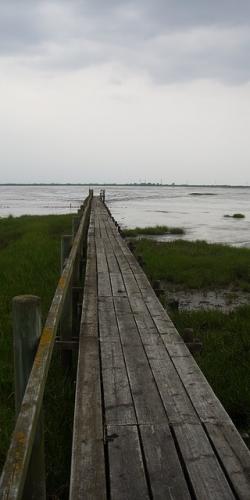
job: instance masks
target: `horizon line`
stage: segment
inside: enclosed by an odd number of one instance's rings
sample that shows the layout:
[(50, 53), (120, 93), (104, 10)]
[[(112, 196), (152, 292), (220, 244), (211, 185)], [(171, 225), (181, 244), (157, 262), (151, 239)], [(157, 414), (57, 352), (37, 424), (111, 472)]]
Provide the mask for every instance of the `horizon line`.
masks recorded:
[(72, 182), (74, 183), (66, 182), (62, 183), (58, 182), (35, 182), (31, 183), (27, 182), (22, 183), (16, 182), (6, 182), (4, 183), (0, 183), (0, 186), (108, 186), (118, 186), (126, 186), (131, 187), (135, 186), (148, 187), (156, 186), (157, 187), (193, 187), (228, 188), (250, 188), (250, 185), (232, 184), (196, 184), (182, 183), (178, 184), (173, 182), (173, 183), (144, 182), (137, 182), (123, 183), (111, 182), (107, 183), (89, 182), (84, 183), (78, 182)]

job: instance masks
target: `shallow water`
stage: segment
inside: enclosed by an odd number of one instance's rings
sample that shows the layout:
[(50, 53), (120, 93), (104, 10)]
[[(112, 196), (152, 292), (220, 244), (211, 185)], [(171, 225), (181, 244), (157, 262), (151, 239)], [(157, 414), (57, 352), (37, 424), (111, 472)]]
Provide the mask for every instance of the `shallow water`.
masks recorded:
[(226, 313), (229, 313), (241, 306), (249, 305), (250, 299), (250, 292), (245, 292), (239, 289), (237, 290), (231, 287), (209, 290), (189, 289), (183, 288), (180, 286), (173, 285), (167, 281), (161, 280), (161, 290), (164, 294), (165, 300), (165, 305), (168, 306), (171, 312), (171, 302), (177, 303), (179, 311), (197, 311), (202, 309), (207, 311), (211, 310), (215, 310)]
[[(250, 188), (240, 188), (176, 187), (142, 187), (106, 186), (106, 200), (114, 216), (120, 225), (130, 227), (161, 224), (182, 227), (187, 231), (183, 238), (190, 240), (203, 239), (212, 242), (217, 242), (250, 247)], [(0, 216), (5, 217), (11, 214), (15, 216), (26, 214), (53, 214), (74, 212), (79, 206), (88, 193), (88, 186), (0, 186)], [(223, 218), (225, 214), (239, 213), (243, 213), (246, 218), (237, 220), (229, 218)], [(94, 188), (95, 194), (99, 193), (101, 186)], [(171, 236), (160, 237), (161, 240), (169, 240)]]

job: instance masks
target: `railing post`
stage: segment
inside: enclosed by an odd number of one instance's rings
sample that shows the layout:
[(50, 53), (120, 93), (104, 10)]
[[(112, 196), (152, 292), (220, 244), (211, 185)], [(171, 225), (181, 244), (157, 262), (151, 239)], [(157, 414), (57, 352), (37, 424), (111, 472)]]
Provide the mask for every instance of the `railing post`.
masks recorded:
[[(78, 253), (75, 259), (75, 265), (74, 263), (75, 270), (68, 288), (67, 295), (65, 301), (64, 307), (62, 313), (60, 324), (60, 336), (62, 340), (72, 340), (73, 318), (73, 300), (72, 287), (75, 280), (79, 281), (78, 280), (79, 276), (79, 264), (80, 258)], [(73, 242), (75, 237), (81, 220), (81, 216), (77, 215), (72, 218), (72, 235), (68, 236), (63, 236), (61, 242), (61, 270), (63, 270), (63, 264), (69, 253), (70, 247), (71, 242)], [(72, 366), (72, 352), (66, 349), (62, 349), (61, 353), (62, 365), (66, 373)]]
[[(72, 336), (72, 281), (71, 281), (68, 289), (64, 304), (64, 306), (61, 317), (60, 326), (60, 336), (61, 340), (71, 340)], [(66, 349), (62, 349), (61, 355), (62, 365), (66, 373), (71, 369), (72, 365), (72, 352)]]
[[(65, 302), (64, 307), (61, 318), (60, 325), (60, 336), (62, 340), (67, 340), (71, 339), (72, 335), (72, 294), (71, 285), (70, 283)], [(65, 265), (65, 261), (68, 257), (70, 252), (70, 248), (72, 243), (72, 235), (63, 235), (61, 238), (61, 274)], [(70, 351), (62, 349), (61, 353), (61, 357), (63, 369), (67, 371), (71, 368), (72, 364), (72, 354)]]
[[(71, 340), (73, 332), (76, 333), (78, 322), (77, 316), (78, 298), (78, 294), (75, 289), (81, 289), (81, 284), (83, 272), (84, 242), (86, 239), (88, 224), (88, 216), (87, 214), (82, 230), (81, 239), (78, 250), (75, 257), (72, 276), (68, 288), (61, 317), (60, 326), (60, 339), (66, 341)], [(70, 238), (73, 244), (86, 207), (89, 201), (87, 198), (83, 205), (83, 213), (81, 215), (74, 216), (72, 220), (72, 236), (70, 237), (66, 236), (62, 237), (61, 250), (61, 267), (67, 257), (69, 248), (69, 240)], [(69, 371), (72, 366), (72, 352), (67, 349), (62, 348), (61, 355), (63, 368), (66, 372)], [(89, 194), (89, 198), (92, 199), (93, 192)]]
[(62, 235), (61, 240), (61, 273), (63, 270), (64, 264), (66, 259), (69, 255), (72, 242), (72, 235)]
[[(16, 416), (18, 414), (33, 363), (41, 332), (41, 313), (40, 298), (32, 295), (17, 296), (13, 298), (13, 326), (14, 348), (15, 386), (15, 400)], [(45, 500), (46, 496), (45, 469), (43, 425), (42, 413), (39, 418), (28, 470), (23, 495), (23, 499)]]
[(74, 216), (72, 220), (72, 234), (73, 240), (76, 234), (80, 223), (81, 217), (79, 216)]

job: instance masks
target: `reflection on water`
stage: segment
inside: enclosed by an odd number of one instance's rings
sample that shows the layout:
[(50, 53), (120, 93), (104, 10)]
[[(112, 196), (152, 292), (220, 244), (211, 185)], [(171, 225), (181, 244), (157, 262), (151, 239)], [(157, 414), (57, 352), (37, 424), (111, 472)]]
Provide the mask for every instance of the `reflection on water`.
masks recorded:
[[(106, 200), (111, 209), (114, 216), (121, 226), (127, 226), (131, 227), (160, 224), (183, 227), (186, 232), (184, 238), (191, 240), (199, 239), (250, 247), (250, 188), (212, 188), (176, 187), (136, 187), (106, 186)], [(0, 186), (0, 216), (5, 217), (11, 214), (15, 216), (26, 214), (34, 214), (67, 213), (74, 212), (79, 206), (88, 193), (88, 186)], [(237, 220), (229, 218), (224, 219), (225, 214), (239, 213), (243, 213), (246, 218)], [(99, 193), (101, 187), (95, 187), (95, 194)], [(165, 236), (160, 239), (167, 240), (172, 236)]]

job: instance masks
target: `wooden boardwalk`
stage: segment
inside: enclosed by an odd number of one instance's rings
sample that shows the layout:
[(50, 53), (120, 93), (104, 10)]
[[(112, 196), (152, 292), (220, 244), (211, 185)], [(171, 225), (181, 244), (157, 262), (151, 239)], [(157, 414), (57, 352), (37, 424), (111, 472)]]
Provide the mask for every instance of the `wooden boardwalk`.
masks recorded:
[(98, 199), (93, 198), (88, 237), (88, 251), (80, 335), (74, 426), (70, 496), (71, 500), (88, 499), (138, 500), (143, 499), (187, 499), (210, 500), (250, 499), (250, 454), (227, 414), (213, 392), (155, 294), (144, 273), (118, 232), (104, 204)]

